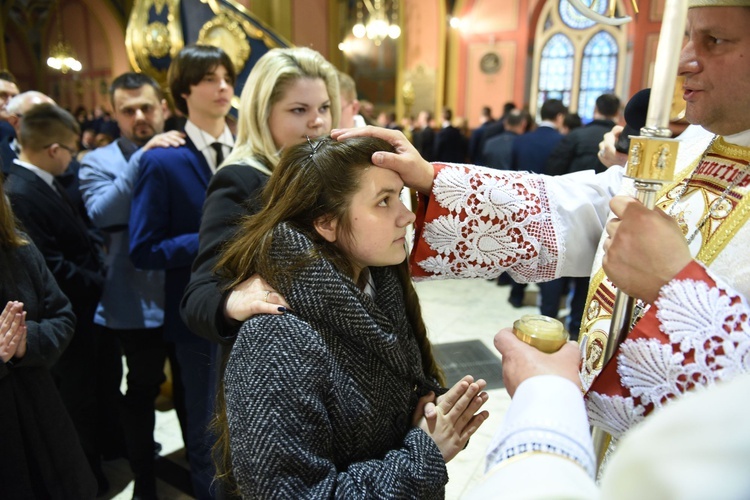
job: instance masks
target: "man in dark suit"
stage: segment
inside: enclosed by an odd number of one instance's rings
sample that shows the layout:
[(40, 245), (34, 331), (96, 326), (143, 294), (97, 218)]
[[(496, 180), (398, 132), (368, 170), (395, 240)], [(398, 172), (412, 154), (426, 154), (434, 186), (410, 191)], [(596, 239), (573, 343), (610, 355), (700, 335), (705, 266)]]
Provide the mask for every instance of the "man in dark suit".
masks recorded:
[(468, 153), (469, 157), (469, 162), (473, 164), (480, 164), (482, 151), (480, 148), (482, 140), (482, 137), (486, 128), (495, 122), (494, 118), (492, 117), (491, 108), (488, 106), (483, 106), (482, 108), (479, 127), (473, 130), (469, 139)]
[(101, 292), (104, 277), (100, 241), (91, 233), (57, 178), (65, 171), (75, 155), (79, 132), (78, 124), (72, 115), (53, 104), (43, 102), (25, 112), (19, 131), (20, 155), (11, 166), (6, 191), (18, 219), (41, 252), (61, 289), (70, 300), (77, 319), (75, 335), (53, 369), (60, 393), (75, 425), (84, 451), (99, 482), (100, 491), (106, 488), (106, 482), (100, 468), (95, 432), (97, 423), (96, 378), (97, 341), (93, 329), (93, 317)]
[(468, 145), (468, 141), (466, 137), (462, 135), (461, 131), (452, 125), (452, 109), (445, 108), (442, 115), (443, 120), (441, 130), (435, 135), (434, 157), (434, 161), (449, 163), (464, 163), (466, 160)]
[[(517, 137), (513, 142), (511, 154), (511, 169), (518, 171), (529, 171), (542, 174), (551, 153), (563, 137), (559, 130), (562, 125), (567, 113), (567, 107), (558, 99), (548, 99), (543, 104), (540, 111), (541, 121), (536, 130)], [(565, 284), (564, 278), (543, 283), (539, 283), (541, 298), (541, 314), (556, 318), (559, 311), (559, 304)], [(512, 287), (509, 302), (515, 307), (521, 307), (526, 285), (514, 283)]]
[(4, 106), (2, 114), (6, 123), (10, 128), (10, 133), (4, 134), (0, 142), (0, 157), (3, 163), (3, 173), (6, 178), (9, 174), (13, 160), (18, 158), (20, 151), (20, 144), (18, 138), (20, 131), (20, 125), (24, 113), (36, 105), (42, 103), (48, 103), (55, 104), (54, 100), (42, 93), (37, 91), (28, 91), (17, 95), (9, 99)]
[(511, 112), (517, 109), (515, 103), (511, 102), (506, 102), (503, 107), (503, 115), (497, 120), (483, 128), (482, 128), (478, 146), (478, 156), (476, 159), (476, 164), (484, 166), (489, 166), (482, 156), (487, 141), (505, 131), (505, 120)]
[(190, 277), (191, 265), (198, 252), (198, 235), (206, 189), (212, 174), (230, 151), (235, 141), (224, 119), (231, 106), (235, 76), (233, 63), (222, 49), (210, 46), (188, 46), (182, 50), (172, 62), (168, 74), (169, 86), (177, 108), (189, 118), (185, 126), (185, 145), (177, 148), (154, 148), (143, 154), (133, 193), (130, 221), (130, 257), (137, 268), (165, 270), (165, 291), (164, 328), (167, 341), (173, 342), (185, 391), (188, 430), (186, 443), (194, 491), (197, 498), (212, 498), (211, 485), (214, 473), (210, 450), (213, 443), (206, 430), (212, 416), (216, 370), (213, 344), (192, 333), (182, 321), (179, 312), (180, 301)]
[[(7, 123), (13, 128), (14, 133), (5, 137), (0, 143), (0, 157), (5, 169), (8, 169), (6, 176), (10, 174), (10, 166), (19, 155), (21, 146), (17, 138), (24, 114), (35, 105), (42, 103), (56, 104), (52, 98), (38, 91), (28, 91), (17, 95), (10, 100), (6, 107)], [(76, 158), (72, 159), (66, 171), (57, 178), (64, 188), (68, 196), (86, 223), (90, 225), (79, 190), (78, 175), (80, 165)]]
[(614, 127), (620, 111), (620, 100), (615, 94), (603, 94), (596, 99), (594, 114), (594, 119), (586, 125), (573, 130), (563, 138), (550, 156), (544, 172), (549, 175), (561, 175), (572, 172), (592, 169), (599, 173), (604, 171), (606, 167), (600, 162), (598, 157), (599, 145), (604, 135)]
[(417, 125), (421, 129), (413, 134), (413, 138), (414, 146), (423, 158), (428, 161), (434, 161), (434, 155), (433, 157), (435, 138), (435, 133), (432, 127), (432, 121), (433, 117), (431, 111), (423, 110), (418, 114)]
[(527, 127), (530, 118), (527, 112), (518, 110), (514, 110), (505, 119), (505, 131), (500, 134), (490, 138), (485, 144), (485, 146), (480, 156), (484, 159), (483, 165), (491, 168), (503, 170), (511, 170), (511, 165), (512, 149), (515, 138), (523, 134)]

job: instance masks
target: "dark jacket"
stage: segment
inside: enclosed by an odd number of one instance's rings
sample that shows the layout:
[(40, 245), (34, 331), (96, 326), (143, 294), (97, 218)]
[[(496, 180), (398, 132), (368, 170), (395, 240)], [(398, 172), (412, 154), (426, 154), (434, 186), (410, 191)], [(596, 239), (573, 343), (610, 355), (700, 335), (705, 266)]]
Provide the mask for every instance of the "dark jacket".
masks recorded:
[(544, 173), (551, 175), (562, 175), (568, 173), (592, 169), (599, 173), (603, 172), (606, 168), (598, 159), (599, 144), (602, 140), (604, 135), (611, 130), (615, 123), (610, 120), (594, 120), (585, 126), (573, 130), (559, 142), (548, 160)]
[(2, 451), (0, 455), (0, 498), (94, 499), (97, 485), (82, 449), (72, 422), (66, 411), (49, 370), (73, 337), (75, 320), (70, 303), (57, 285), (42, 256), (32, 243), (16, 249), (0, 249), (0, 303), (4, 306), (10, 300), (22, 301), (26, 312), (27, 338), (27, 352), (23, 358), (0, 364), (0, 426), (2, 430)]
[(435, 137), (434, 154), (434, 161), (449, 163), (466, 163), (468, 148), (468, 141), (458, 128), (451, 126), (447, 126), (438, 131)]
[(562, 134), (552, 127), (545, 126), (541, 126), (532, 132), (526, 133), (519, 136), (513, 141), (512, 149), (511, 168), (518, 171), (528, 171), (536, 173), (543, 173), (547, 162), (553, 150), (563, 137)]
[(35, 173), (14, 163), (10, 171), (10, 176), (6, 186), (6, 193), (11, 202), (15, 215), (40, 251), (61, 289), (71, 301), (78, 322), (77, 327), (78, 331), (87, 331), (91, 329), (96, 308), (103, 288), (104, 276), (103, 258), (101, 242), (86, 224), (71, 200), (67, 201)]
[(232, 343), (242, 323), (224, 319), (224, 303), (227, 293), (223, 292), (223, 284), (214, 273), (214, 268), (218, 260), (222, 245), (234, 235), (241, 216), (257, 213), (260, 192), (269, 178), (266, 174), (248, 165), (228, 165), (219, 169), (212, 178), (207, 189), (199, 235), (199, 247), (198, 254), (193, 264), (190, 281), (181, 300), (180, 310), (181, 316), (192, 332), (212, 342)]
[(434, 155), (435, 133), (433, 129), (429, 126), (428, 126), (414, 133), (413, 138), (414, 145), (417, 150), (424, 159), (429, 162), (434, 161)]
[[(393, 267), (370, 268), (378, 295), (374, 301), (324, 259), (296, 271), (291, 284), (277, 286), (295, 312), (282, 315), (258, 315), (245, 322), (233, 347), (225, 375), (227, 411), (231, 441), (233, 472), (246, 498), (442, 498), (448, 477), (442, 456), (431, 437), (410, 423), (418, 397), (436, 388), (424, 376), (419, 349), (406, 316), (402, 289)], [(275, 232), (271, 256), (278, 262), (290, 262), (309, 251), (312, 245), (306, 237), (282, 224)]]

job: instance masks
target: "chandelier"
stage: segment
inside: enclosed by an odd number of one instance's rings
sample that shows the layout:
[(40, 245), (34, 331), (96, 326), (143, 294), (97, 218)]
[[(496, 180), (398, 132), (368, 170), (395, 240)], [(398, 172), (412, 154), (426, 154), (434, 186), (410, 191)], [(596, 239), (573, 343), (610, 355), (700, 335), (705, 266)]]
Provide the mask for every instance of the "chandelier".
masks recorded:
[(71, 70), (77, 72), (82, 69), (82, 64), (77, 60), (76, 53), (68, 43), (63, 40), (62, 33), (62, 9), (60, 8), (59, 1), (55, 2), (57, 13), (57, 27), (58, 41), (50, 49), (49, 56), (47, 60), (47, 65), (51, 68), (60, 71), (64, 74)]
[[(366, 37), (374, 42), (375, 46), (379, 46), (386, 37), (393, 39), (397, 39), (401, 35), (401, 30), (398, 24), (398, 9), (397, 0), (361, 0), (357, 2), (357, 23), (352, 27), (352, 32), (356, 38), (362, 38)], [(364, 14), (365, 8), (367, 11), (367, 23), (364, 22)]]

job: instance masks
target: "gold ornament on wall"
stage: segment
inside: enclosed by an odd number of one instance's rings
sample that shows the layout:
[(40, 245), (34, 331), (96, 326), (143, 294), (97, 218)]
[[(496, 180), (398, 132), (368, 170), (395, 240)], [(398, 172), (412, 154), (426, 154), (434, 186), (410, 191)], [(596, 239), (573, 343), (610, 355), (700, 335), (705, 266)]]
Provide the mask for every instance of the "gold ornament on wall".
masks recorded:
[(414, 103), (416, 96), (415, 89), (412, 80), (406, 80), (402, 87), (402, 100), (404, 105), (405, 111), (405, 115), (411, 115), (411, 109)]
[(170, 44), (169, 37), (169, 29), (163, 23), (156, 21), (147, 25), (145, 32), (145, 48), (154, 57), (159, 58), (167, 56), (169, 53)]
[(250, 45), (246, 38), (246, 35), (239, 22), (231, 17), (223, 12), (218, 15), (204, 24), (199, 33), (197, 44), (217, 46), (221, 48), (227, 53), (234, 64), (236, 70), (243, 68), (250, 55), (251, 51)]

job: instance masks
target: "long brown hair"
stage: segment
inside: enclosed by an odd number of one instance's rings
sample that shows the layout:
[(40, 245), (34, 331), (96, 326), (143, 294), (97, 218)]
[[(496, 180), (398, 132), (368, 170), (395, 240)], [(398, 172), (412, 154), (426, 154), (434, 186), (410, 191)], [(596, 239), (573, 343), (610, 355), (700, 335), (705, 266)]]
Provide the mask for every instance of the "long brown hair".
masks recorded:
[[(216, 267), (216, 272), (225, 278), (230, 289), (254, 274), (260, 274), (275, 289), (285, 289), (297, 270), (320, 258), (328, 259), (343, 273), (352, 276), (352, 265), (348, 256), (334, 244), (330, 243), (317, 233), (314, 223), (320, 218), (338, 220), (339, 236), (350, 236), (349, 205), (352, 197), (358, 189), (361, 175), (367, 168), (372, 168), (371, 155), (378, 151), (394, 151), (391, 145), (381, 139), (361, 137), (340, 141), (324, 138), (310, 144), (305, 143), (287, 148), (263, 192), (264, 208), (256, 214), (244, 218), (235, 236), (226, 246)], [(412, 282), (407, 258), (400, 264), (395, 266), (404, 295), (407, 316), (420, 349), (424, 373), (444, 385), (444, 377), (434, 358), (421, 313), (418, 296)], [(287, 223), (308, 237), (314, 244), (315, 249), (295, 262), (275, 262), (270, 256), (274, 228), (281, 223)], [(218, 438), (214, 450), (218, 477), (231, 480), (231, 455), (223, 389), (217, 394), (217, 413), (213, 426)]]
[(2, 174), (0, 176), (0, 246), (7, 249), (16, 248), (29, 243), (18, 233), (16, 221), (9, 202), (4, 193)]

